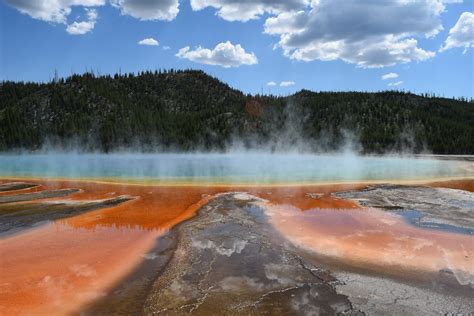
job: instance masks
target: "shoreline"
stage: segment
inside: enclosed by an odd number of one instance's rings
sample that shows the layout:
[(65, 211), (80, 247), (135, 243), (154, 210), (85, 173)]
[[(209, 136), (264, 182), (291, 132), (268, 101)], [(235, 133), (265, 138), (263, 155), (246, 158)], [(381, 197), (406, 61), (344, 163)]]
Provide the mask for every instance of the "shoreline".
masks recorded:
[(330, 186), (345, 185), (358, 185), (383, 184), (387, 183), (405, 185), (424, 185), (435, 182), (464, 181), (474, 181), (474, 176), (452, 176), (428, 178), (404, 179), (391, 179), (363, 180), (359, 181), (353, 180), (342, 181), (334, 180), (311, 182), (267, 183), (265, 182), (259, 183), (251, 182), (247, 183), (243, 182), (238, 183), (220, 182), (181, 182), (149, 180), (133, 178), (81, 178), (49, 177), (23, 176), (25, 177), (1, 175), (0, 181), (40, 181), (80, 182), (100, 184), (123, 185), (153, 187), (192, 187), (196, 188), (200, 187), (207, 188), (260, 188), (264, 187), (273, 188), (282, 188)]

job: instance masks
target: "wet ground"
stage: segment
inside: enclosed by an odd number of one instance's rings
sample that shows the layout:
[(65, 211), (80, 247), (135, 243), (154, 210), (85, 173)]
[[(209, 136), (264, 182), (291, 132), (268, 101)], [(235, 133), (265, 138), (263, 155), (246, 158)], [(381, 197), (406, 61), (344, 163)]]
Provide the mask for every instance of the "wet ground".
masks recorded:
[(474, 239), (472, 233), (474, 180), (444, 181), (421, 186), (346, 184), (333, 185), (228, 187), (220, 186), (163, 186), (102, 183), (82, 181), (47, 181), (39, 179), (21, 182), (4, 179), (0, 183), (0, 314), (30, 313), (35, 314), (180, 314), (184, 313), (209, 314), (360, 314), (405, 314), (468, 313), (473, 311)]
[(411, 223), (421, 227), (470, 233), (474, 234), (474, 193), (458, 189), (442, 188), (434, 188), (426, 186), (415, 186), (382, 184), (368, 186), (362, 190), (355, 190), (344, 192), (337, 192), (333, 195), (346, 200), (350, 199), (355, 200), (362, 206), (383, 209), (394, 212), (406, 218)]
[[(0, 236), (7, 236), (52, 221), (80, 215), (80, 214), (100, 209), (112, 207), (133, 199), (133, 197), (125, 195), (99, 200), (84, 200), (80, 201), (62, 200), (47, 201), (47, 199), (62, 198), (81, 191), (77, 189), (63, 189), (61, 190), (48, 190), (32, 193), (23, 193), (0, 196)], [(37, 200), (43, 200), (40, 202), (34, 202)]]
[[(243, 193), (228, 193), (217, 196), (207, 205), (200, 210), (200, 215), (178, 226), (169, 237), (175, 241), (169, 243), (168, 247), (174, 250), (152, 255), (149, 260), (163, 260), (162, 256), (170, 256), (169, 262), (156, 280), (151, 283), (149, 293), (146, 297), (141, 310), (134, 312), (146, 314), (184, 314), (191, 313), (200, 315), (219, 314), (286, 314), (290, 313), (305, 314), (309, 313), (336, 314), (340, 313), (355, 314), (348, 299), (344, 296), (337, 294), (330, 282), (335, 281), (328, 272), (320, 270), (297, 255), (296, 249), (268, 225), (264, 209), (257, 204), (260, 200), (253, 196)], [(116, 304), (108, 304), (106, 299), (99, 306), (90, 308), (97, 313), (116, 313)]]

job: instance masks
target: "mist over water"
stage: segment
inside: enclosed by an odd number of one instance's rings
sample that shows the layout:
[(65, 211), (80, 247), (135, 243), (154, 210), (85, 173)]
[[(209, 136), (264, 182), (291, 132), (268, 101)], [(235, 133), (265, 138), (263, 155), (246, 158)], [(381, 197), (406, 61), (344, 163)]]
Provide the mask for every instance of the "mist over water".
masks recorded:
[(459, 162), (445, 161), (423, 158), (384, 156), (361, 156), (350, 153), (331, 155), (323, 155), (292, 153), (232, 152), (228, 153), (198, 153), (176, 154), (171, 153), (151, 154), (135, 154), (129, 153), (97, 154), (56, 153), (16, 155), (12, 154), (0, 155), (0, 176), (7, 177), (92, 178), (100, 179), (113, 178), (194, 183), (305, 183), (329, 181), (397, 180), (404, 180), (473, 175), (473, 171), (464, 170)]

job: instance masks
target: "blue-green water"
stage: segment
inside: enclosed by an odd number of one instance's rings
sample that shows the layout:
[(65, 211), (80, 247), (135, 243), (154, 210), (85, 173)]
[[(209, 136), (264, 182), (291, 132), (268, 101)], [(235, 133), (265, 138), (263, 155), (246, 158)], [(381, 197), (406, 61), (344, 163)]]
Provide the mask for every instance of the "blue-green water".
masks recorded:
[(465, 170), (460, 162), (435, 160), (431, 159), (387, 157), (364, 157), (352, 155), (333, 155), (272, 154), (252, 153), (211, 154), (67, 154), (10, 155), (0, 155), (0, 176), (5, 177), (83, 178), (114, 178), (205, 183), (221, 182), (230, 183), (298, 183), (332, 181), (397, 180), (425, 179), (443, 177), (473, 176), (474, 172)]

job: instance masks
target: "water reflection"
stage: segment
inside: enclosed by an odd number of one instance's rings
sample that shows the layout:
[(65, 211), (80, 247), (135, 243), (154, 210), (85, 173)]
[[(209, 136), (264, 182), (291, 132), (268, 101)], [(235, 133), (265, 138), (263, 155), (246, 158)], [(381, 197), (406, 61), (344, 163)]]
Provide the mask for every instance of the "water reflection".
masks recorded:
[(390, 268), (428, 271), (437, 272), (444, 269), (452, 270), (461, 285), (474, 285), (474, 237), (467, 235), (451, 233), (419, 228), (406, 224), (401, 217), (382, 211), (374, 209), (314, 209), (303, 212), (299, 209), (290, 205), (271, 205), (267, 205), (271, 222), (282, 234), (297, 245), (327, 256), (332, 257), (361, 266), (376, 266)]
[(51, 190), (68, 187), (81, 188), (80, 192), (72, 195), (66, 199), (43, 202), (47, 208), (48, 203), (75, 203), (107, 198), (113, 195), (130, 194), (139, 198), (113, 207), (100, 209), (75, 216), (47, 223), (19, 234), (0, 239), (1, 267), (0, 301), (0, 314), (13, 314), (27, 311), (34, 314), (64, 314), (77, 311), (81, 306), (104, 295), (144, 260), (149, 250), (155, 245), (157, 238), (165, 233), (174, 225), (194, 215), (197, 208), (205, 204), (210, 195), (203, 196), (205, 189), (186, 190), (180, 189), (91, 183), (87, 182), (49, 181), (37, 181), (41, 186), (35, 190)]
[(109, 289), (124, 275), (131, 272), (140, 262), (140, 255), (145, 254), (155, 241), (164, 231), (158, 229), (150, 230), (109, 227), (98, 225), (92, 230), (83, 228), (76, 229), (61, 223), (55, 222), (26, 233), (0, 240), (0, 245), (2, 272), (2, 283), (0, 289), (0, 305), (2, 309), (0, 314), (10, 314), (27, 311), (33, 314), (63, 314), (73, 312), (82, 304), (106, 294)]

